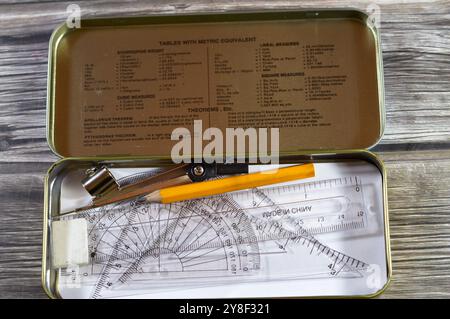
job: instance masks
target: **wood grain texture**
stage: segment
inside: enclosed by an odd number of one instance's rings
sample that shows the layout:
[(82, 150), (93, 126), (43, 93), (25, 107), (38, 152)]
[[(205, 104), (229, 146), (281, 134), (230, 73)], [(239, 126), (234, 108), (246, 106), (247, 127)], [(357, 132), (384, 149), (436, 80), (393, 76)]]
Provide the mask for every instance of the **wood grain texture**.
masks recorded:
[(450, 259), (450, 151), (409, 152), (402, 152), (382, 153), (381, 156), (388, 170), (388, 185), (389, 213), (393, 267), (393, 275), (391, 284), (385, 293), (380, 297), (443, 297), (450, 298), (450, 276), (448, 272)]
[[(450, 49), (450, 1), (400, 1), (385, 0), (376, 2), (381, 8), (381, 35), (385, 76), (387, 121), (385, 135), (375, 150), (380, 152), (388, 171), (388, 177), (391, 237), (394, 275), (390, 286), (381, 297), (450, 297), (450, 276), (447, 271), (450, 260)], [(45, 112), (48, 41), (53, 28), (65, 21), (67, 5), (74, 2), (46, 1), (19, 1), (3, 0), (0, 5), (0, 107), (0, 298), (46, 298), (40, 286), (42, 226), (43, 177), (47, 169), (57, 158), (48, 148), (45, 138)], [(189, 6), (159, 0), (152, 1), (75, 1), (82, 9), (83, 17), (129, 15), (165, 14), (183, 12), (221, 11), (234, 9), (255, 10), (266, 8), (288, 9), (311, 7), (354, 7), (365, 10), (369, 1), (197, 1)]]

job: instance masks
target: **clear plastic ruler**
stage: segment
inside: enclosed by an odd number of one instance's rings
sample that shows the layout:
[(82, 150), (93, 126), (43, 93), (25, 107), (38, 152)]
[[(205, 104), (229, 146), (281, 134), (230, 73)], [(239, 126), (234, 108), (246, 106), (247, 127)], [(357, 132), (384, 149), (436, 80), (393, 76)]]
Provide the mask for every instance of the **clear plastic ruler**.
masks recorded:
[(88, 222), (90, 265), (60, 270), (59, 293), (68, 297), (108, 298), (117, 297), (234, 297), (258, 296), (347, 295), (374, 293), (378, 287), (369, 278), (377, 272), (379, 287), (386, 278), (381, 175), (375, 167), (365, 162), (316, 164), (317, 177), (311, 180), (294, 182), (225, 194), (208, 198), (164, 205), (137, 200), (107, 206), (63, 218), (85, 218)]

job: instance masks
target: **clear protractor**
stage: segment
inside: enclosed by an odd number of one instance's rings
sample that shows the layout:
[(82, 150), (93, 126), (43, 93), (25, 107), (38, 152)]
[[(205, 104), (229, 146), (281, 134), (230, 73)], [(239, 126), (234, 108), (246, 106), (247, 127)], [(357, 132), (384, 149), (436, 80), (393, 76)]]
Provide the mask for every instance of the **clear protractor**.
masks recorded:
[[(156, 287), (163, 289), (172, 285), (169, 283), (198, 284), (222, 283), (227, 278), (251, 274), (259, 270), (259, 249), (251, 226), (243, 213), (216, 214), (214, 203), (210, 202), (191, 201), (167, 205), (161, 205), (140, 203), (134, 206), (135, 217), (131, 219), (124, 215), (115, 213), (112, 219), (107, 213), (103, 218), (111, 222), (102, 223), (100, 228), (96, 226), (91, 229), (92, 250), (96, 252), (94, 257), (91, 261), (93, 269), (97, 268), (100, 278), (96, 283), (93, 296), (99, 298), (124, 289), (149, 289)], [(108, 242), (113, 242), (116, 238), (116, 244), (112, 247)], [(128, 229), (126, 235), (122, 236), (124, 229)]]

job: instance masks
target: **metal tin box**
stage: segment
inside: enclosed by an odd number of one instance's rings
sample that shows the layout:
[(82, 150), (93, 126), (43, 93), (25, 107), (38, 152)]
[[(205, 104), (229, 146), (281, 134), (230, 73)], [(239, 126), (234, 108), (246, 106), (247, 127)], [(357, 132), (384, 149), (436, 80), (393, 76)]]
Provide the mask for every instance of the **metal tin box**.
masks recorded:
[[(382, 177), (383, 219), (385, 244), (382, 248), (386, 255), (387, 283), (391, 275), (386, 184), (386, 173), (382, 163), (375, 155), (365, 150), (378, 142), (384, 131), (384, 107), (382, 63), (378, 32), (364, 13), (354, 10), (318, 10), (310, 11), (256, 12), (82, 20), (80, 29), (70, 29), (64, 24), (54, 32), (50, 41), (48, 85), (48, 142), (55, 154), (64, 158), (51, 167), (46, 179), (43, 256), (43, 286), (50, 297), (60, 297), (57, 287), (59, 273), (50, 266), (51, 253), (49, 235), (51, 218), (58, 215), (61, 179), (72, 171), (107, 162), (119, 166), (158, 166), (170, 164), (171, 131), (178, 126), (193, 129), (193, 120), (201, 120), (204, 128), (217, 127), (224, 130), (228, 127), (278, 127), (280, 131), (280, 161), (286, 163), (314, 161), (321, 162), (336, 162), (348, 160), (363, 160), (377, 167)], [(247, 149), (240, 156), (251, 157)]]

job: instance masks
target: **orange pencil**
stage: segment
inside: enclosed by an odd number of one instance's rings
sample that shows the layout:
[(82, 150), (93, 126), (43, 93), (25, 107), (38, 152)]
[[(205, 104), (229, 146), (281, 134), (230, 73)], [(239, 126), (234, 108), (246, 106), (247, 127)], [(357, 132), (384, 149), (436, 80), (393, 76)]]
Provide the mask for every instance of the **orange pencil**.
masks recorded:
[(168, 203), (211, 196), (214, 195), (257, 187), (313, 177), (315, 176), (314, 164), (304, 164), (302, 165), (297, 165), (261, 172), (246, 174), (224, 178), (165, 188), (155, 191), (146, 196), (146, 200), (151, 202)]

